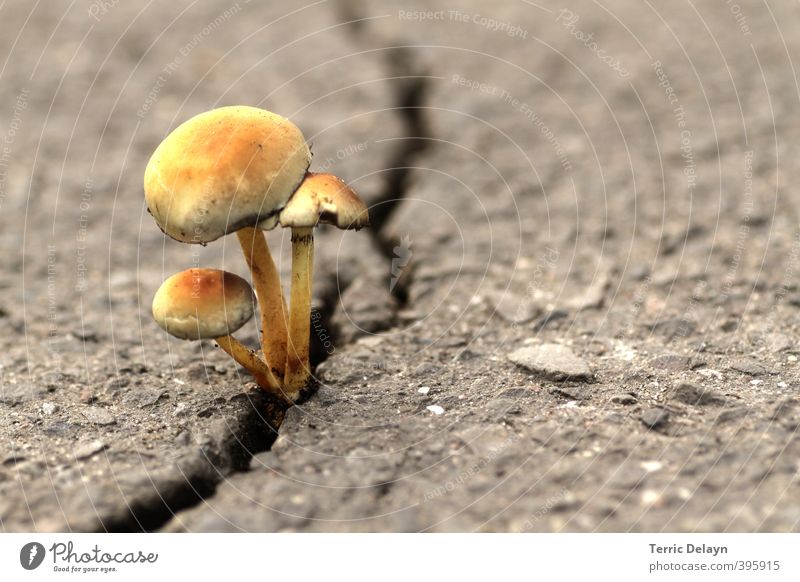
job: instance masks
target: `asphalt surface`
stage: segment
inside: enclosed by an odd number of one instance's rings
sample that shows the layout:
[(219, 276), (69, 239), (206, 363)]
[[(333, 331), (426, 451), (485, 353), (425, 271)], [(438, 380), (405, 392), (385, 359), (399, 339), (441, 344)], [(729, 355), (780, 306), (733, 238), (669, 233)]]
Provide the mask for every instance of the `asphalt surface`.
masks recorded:
[[(757, 1), (662, 4), (643, 2), (390, 2), (325, 1), (298, 7), (252, 2), (82, 3), (55, 7), (14, 0), (0, 8), (0, 104), (0, 320), (7, 331), (0, 338), (0, 524), (5, 531), (789, 531), (800, 530), (800, 377), (796, 339), (800, 322), (800, 238), (796, 211), (800, 123), (796, 61), (800, 15), (795, 4)], [(146, 213), (141, 183), (148, 156), (170, 129), (197, 112), (234, 103), (261, 106), (292, 118), (313, 145), (313, 169), (336, 172), (370, 204), (372, 229), (346, 234), (319, 228), (312, 327), (318, 389), (288, 411), (259, 392), (248, 376), (210, 342), (188, 343), (168, 338), (151, 319), (148, 306), (161, 281), (177, 270), (199, 265), (248, 273), (235, 240), (228, 237), (204, 248), (168, 241)], [(268, 235), (288, 284), (289, 236), (274, 231)], [(236, 335), (255, 346), (255, 322)]]

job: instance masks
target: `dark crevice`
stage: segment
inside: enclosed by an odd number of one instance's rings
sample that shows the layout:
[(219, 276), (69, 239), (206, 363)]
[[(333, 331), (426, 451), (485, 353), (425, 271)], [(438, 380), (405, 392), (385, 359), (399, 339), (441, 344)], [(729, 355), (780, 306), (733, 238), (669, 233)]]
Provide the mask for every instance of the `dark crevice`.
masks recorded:
[(194, 458), (181, 460), (183, 478), (172, 481), (162, 482), (156, 478), (151, 481), (151, 494), (143, 498), (130, 501), (126, 515), (104, 521), (99, 530), (109, 532), (137, 532), (158, 530), (178, 512), (198, 504), (213, 494), (221, 481), (231, 474), (248, 470), (252, 456), (270, 449), (277, 437), (277, 428), (283, 419), (286, 408), (280, 401), (257, 390), (238, 397), (246, 400), (244, 407), (248, 412), (239, 420), (240, 426), (221, 436), (216, 441), (204, 446), (200, 455)]
[[(244, 419), (241, 434), (233, 435), (226, 444), (224, 454), (216, 456), (207, 456), (208, 470), (198, 472), (201, 476), (187, 481), (167, 492), (160, 492), (153, 504), (144, 502), (132, 505), (128, 517), (106, 524), (109, 531), (135, 531), (159, 529), (172, 519), (176, 512), (195, 506), (214, 494), (221, 481), (232, 474), (248, 471), (252, 456), (270, 449), (276, 439), (287, 408), (282, 403), (258, 393), (252, 396), (252, 412)], [(423, 113), (428, 84), (428, 79), (415, 62), (410, 50), (403, 47), (391, 47), (382, 52), (389, 77), (393, 78), (395, 97), (393, 106), (403, 122), (403, 139), (397, 140), (397, 146), (390, 159), (383, 183), (370, 211), (371, 228), (367, 229), (380, 253), (386, 256), (390, 265), (400, 241), (386, 235), (384, 230), (393, 212), (402, 201), (408, 189), (414, 161), (429, 145), (428, 130)], [(327, 337), (338, 348), (342, 347), (331, 319), (338, 305), (339, 295), (346, 288), (341, 286), (321, 298), (321, 304), (312, 312), (311, 346), (310, 360), (313, 371), (330, 354), (324, 343)], [(413, 265), (408, 265), (392, 290), (401, 307), (406, 304), (408, 284)], [(350, 29), (357, 44), (366, 44), (367, 31), (363, 22), (353, 22)], [(349, 20), (357, 19), (349, 13), (354, 5), (346, 2), (339, 5)], [(302, 399), (314, 398), (313, 387)]]
[(394, 106), (404, 125), (403, 138), (397, 141), (397, 147), (389, 163), (383, 186), (370, 213), (370, 218), (379, 243), (385, 254), (391, 256), (391, 251), (394, 244), (383, 237), (383, 231), (394, 211), (404, 198), (408, 189), (415, 159), (423, 153), (430, 143), (428, 129), (424, 113), (424, 104), (430, 81), (423, 71), (415, 71), (412, 64), (413, 60), (409, 50), (403, 47), (389, 48), (386, 59), (392, 75), (399, 77), (395, 102)]
[[(339, 0), (333, 4), (340, 20), (347, 23), (355, 42), (365, 48), (380, 49), (375, 53), (383, 59), (394, 94), (393, 110), (400, 118), (403, 124), (403, 134), (387, 165), (387, 169), (381, 190), (371, 201), (370, 211), (371, 233), (380, 252), (391, 262), (397, 256), (396, 248), (402, 242), (384, 232), (391, 216), (407, 195), (415, 161), (430, 146), (432, 134), (424, 114), (430, 79), (425, 69), (415, 57), (412, 48), (405, 46), (403, 42), (387, 42), (371, 29), (364, 3), (354, 0)], [(407, 268), (392, 290), (402, 308), (407, 302), (407, 292), (411, 269)]]

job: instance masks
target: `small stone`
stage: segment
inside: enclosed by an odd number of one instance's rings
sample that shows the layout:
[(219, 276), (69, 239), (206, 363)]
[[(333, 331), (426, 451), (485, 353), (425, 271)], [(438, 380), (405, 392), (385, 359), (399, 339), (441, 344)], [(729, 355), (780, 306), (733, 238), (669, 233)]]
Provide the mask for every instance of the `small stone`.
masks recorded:
[(137, 388), (132, 390), (124, 397), (123, 402), (127, 405), (135, 406), (139, 408), (143, 408), (155, 405), (164, 395), (164, 391), (154, 388)]
[(750, 359), (743, 359), (732, 362), (729, 368), (752, 376), (756, 376), (775, 373), (774, 371), (758, 361)]
[(669, 421), (669, 413), (665, 410), (661, 408), (651, 408), (642, 412), (640, 419), (645, 425), (651, 429), (655, 429), (663, 427)]
[(429, 393), (431, 387), (425, 386), (418, 388), (417, 392), (421, 394), (426, 395)]
[(660, 492), (650, 489), (648, 489), (644, 491), (643, 490), (640, 501), (642, 505), (647, 506), (657, 506), (661, 505), (662, 500), (662, 496)]
[(663, 468), (663, 464), (659, 461), (644, 461), (639, 464), (645, 471), (649, 473), (658, 471)]
[(114, 418), (108, 410), (98, 407), (90, 407), (82, 411), (83, 415), (90, 423), (103, 426), (113, 424), (116, 422)]
[(611, 402), (617, 404), (626, 405), (632, 405), (637, 403), (637, 399), (633, 395), (624, 393), (625, 394), (618, 394), (611, 397)]
[(426, 409), (436, 415), (440, 415), (444, 413), (444, 409), (440, 406), (436, 405), (431, 405), (426, 407)]
[(585, 361), (575, 356), (571, 349), (565, 346), (557, 344), (544, 344), (539, 346), (520, 348), (507, 356), (515, 364), (544, 377), (555, 381), (572, 380), (580, 380), (584, 381), (592, 379), (592, 373)]
[(75, 459), (82, 460), (90, 457), (106, 448), (106, 444), (100, 440), (94, 440), (75, 449), (74, 453)]
[(691, 363), (691, 359), (690, 357), (677, 354), (663, 354), (654, 358), (650, 361), (650, 365), (654, 368), (670, 371), (680, 371), (689, 369)]
[(78, 398), (79, 402), (86, 404), (90, 404), (95, 401), (96, 397), (94, 390), (91, 386), (85, 386), (79, 391)]
[(47, 415), (51, 415), (58, 411), (59, 408), (57, 404), (49, 402), (44, 402), (41, 407), (42, 412)]
[(714, 422), (716, 425), (725, 424), (729, 422), (738, 421), (742, 420), (749, 415), (749, 410), (745, 407), (737, 407), (724, 410), (717, 416)]
[(691, 383), (681, 383), (672, 391), (672, 398), (682, 403), (695, 406), (716, 405), (724, 404), (726, 400), (723, 396), (714, 390)]
[(453, 359), (453, 361), (469, 361), (474, 360), (480, 358), (482, 354), (466, 348), (459, 351)]

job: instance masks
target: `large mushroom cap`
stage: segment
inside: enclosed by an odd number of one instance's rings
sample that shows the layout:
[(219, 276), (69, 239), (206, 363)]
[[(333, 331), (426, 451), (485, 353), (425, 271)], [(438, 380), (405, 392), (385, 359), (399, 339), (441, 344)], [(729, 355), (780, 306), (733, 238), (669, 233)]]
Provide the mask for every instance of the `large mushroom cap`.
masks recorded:
[(145, 171), (144, 186), (147, 206), (161, 229), (172, 238), (187, 243), (206, 243), (246, 226), (252, 226), (282, 209), (304, 177), (311, 160), (311, 153), (300, 130), (289, 120), (268, 111), (248, 106), (229, 106), (202, 113), (186, 121), (170, 133), (153, 153)]
[(279, 216), (278, 221), (283, 227), (313, 227), (320, 223), (336, 225), (339, 229), (359, 229), (369, 225), (369, 217), (367, 209), (363, 202), (353, 190), (342, 180), (334, 175), (325, 173), (308, 173), (305, 179), (300, 185)]
[(195, 268), (186, 270), (171, 276), (163, 283), (155, 295), (152, 308), (154, 318), (160, 327), (170, 334), (181, 339), (194, 340), (215, 338), (232, 334), (252, 318), (254, 309), (254, 299), (253, 292), (248, 282), (236, 275), (221, 270)]

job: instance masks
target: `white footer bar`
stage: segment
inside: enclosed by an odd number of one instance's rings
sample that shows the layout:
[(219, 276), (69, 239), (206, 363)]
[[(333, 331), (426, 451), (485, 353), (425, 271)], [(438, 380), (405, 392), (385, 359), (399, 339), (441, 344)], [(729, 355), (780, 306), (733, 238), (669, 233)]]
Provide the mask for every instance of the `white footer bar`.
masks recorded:
[(253, 579), (254, 575), (264, 580), (328, 580), (333, 574), (349, 582), (395, 580), (535, 580), (610, 579), (616, 582), (630, 580), (800, 580), (800, 537), (793, 534), (318, 534), (0, 534), (0, 580), (144, 580), (180, 579), (233, 581)]

